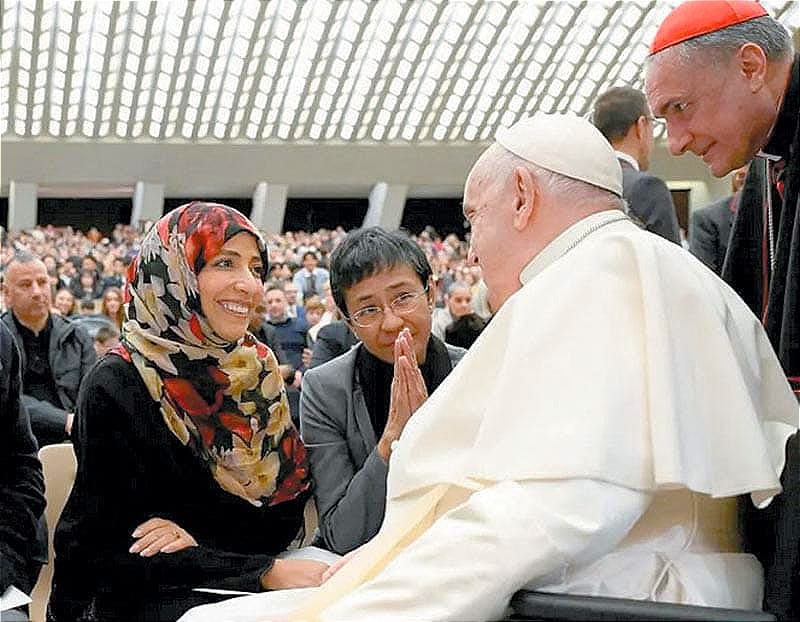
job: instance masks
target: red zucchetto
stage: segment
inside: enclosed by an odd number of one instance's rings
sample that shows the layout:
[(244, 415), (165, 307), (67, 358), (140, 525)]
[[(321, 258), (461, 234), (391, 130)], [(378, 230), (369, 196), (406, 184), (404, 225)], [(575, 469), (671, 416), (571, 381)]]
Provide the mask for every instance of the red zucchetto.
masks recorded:
[(707, 34), (760, 17), (768, 16), (767, 11), (757, 1), (749, 0), (691, 0), (676, 7), (666, 18), (659, 28), (650, 47), (649, 54), (653, 55), (667, 48), (699, 36)]

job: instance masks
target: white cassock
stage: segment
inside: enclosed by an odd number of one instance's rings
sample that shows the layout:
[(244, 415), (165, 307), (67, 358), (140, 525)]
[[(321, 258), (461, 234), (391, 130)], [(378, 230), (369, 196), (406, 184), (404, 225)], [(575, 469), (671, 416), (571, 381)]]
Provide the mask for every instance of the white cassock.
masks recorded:
[(748, 492), (758, 506), (779, 492), (786, 440), (796, 429), (799, 408), (758, 320), (730, 288), (682, 248), (637, 228), (616, 210), (597, 213), (572, 226), (541, 252), (521, 273), (522, 288), (506, 302), (454, 371), (411, 419), (390, 461), (386, 515), (380, 532), (322, 588), (267, 593), (196, 608), (180, 619), (185, 622), (280, 620), (368, 621), (489, 620), (501, 618), (513, 593), (524, 586), (547, 591), (617, 596), (737, 608), (760, 608), (763, 579), (759, 562), (741, 551), (737, 535), (735, 497)]

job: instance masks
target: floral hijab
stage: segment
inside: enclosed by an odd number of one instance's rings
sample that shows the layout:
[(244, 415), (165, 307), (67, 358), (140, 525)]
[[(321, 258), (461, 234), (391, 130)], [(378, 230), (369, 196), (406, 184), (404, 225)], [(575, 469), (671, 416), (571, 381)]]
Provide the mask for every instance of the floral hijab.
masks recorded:
[(268, 264), (267, 246), (251, 222), (232, 208), (218, 204), (195, 202), (180, 207), (161, 218), (143, 239), (139, 254), (129, 268), (125, 297), (126, 318), (122, 328), (122, 342), (114, 352), (135, 365), (153, 399), (159, 402), (164, 421), (171, 432), (206, 464), (221, 488), (257, 506), (272, 505), (294, 498), (309, 487), (306, 451), (291, 420), (284, 386), (274, 354), (250, 334), (233, 344), (217, 336), (202, 314), (197, 275), (231, 237), (243, 231), (255, 236), (265, 268)]

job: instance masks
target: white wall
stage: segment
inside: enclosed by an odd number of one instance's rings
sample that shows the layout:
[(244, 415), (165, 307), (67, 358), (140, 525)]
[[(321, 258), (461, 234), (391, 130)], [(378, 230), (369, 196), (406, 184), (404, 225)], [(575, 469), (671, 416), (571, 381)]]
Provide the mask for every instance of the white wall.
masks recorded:
[(482, 148), (478, 145), (466, 145), (462, 147), (387, 145), (246, 145), (60, 142), (7, 140), (2, 142), (2, 194), (7, 194), (9, 180), (32, 181), (42, 186), (72, 184), (121, 186), (143, 181), (164, 184), (165, 196), (230, 197), (250, 197), (258, 181), (289, 184), (289, 196), (367, 196), (377, 181), (410, 186), (410, 196), (460, 196), (466, 174)]
[[(0, 194), (7, 196), (10, 180), (38, 183), (40, 196), (47, 195), (49, 187), (58, 187), (61, 197), (66, 190), (73, 190), (71, 196), (102, 196), (104, 187), (109, 187), (109, 196), (118, 196), (119, 188), (132, 187), (139, 181), (163, 184), (165, 197), (193, 197), (204, 198), (251, 197), (257, 183), (263, 181), (289, 185), (289, 197), (366, 197), (377, 181), (408, 186), (408, 197), (432, 196), (461, 197), (465, 176), (484, 146), (475, 143), (458, 146), (375, 145), (219, 144), (174, 144), (36, 140), (26, 141), (5, 139), (0, 146), (2, 162)], [(730, 181), (711, 178), (703, 162), (691, 154), (676, 158), (669, 155), (662, 144), (653, 153), (651, 171), (663, 177), (672, 188), (692, 188), (690, 207), (695, 208), (729, 193)]]

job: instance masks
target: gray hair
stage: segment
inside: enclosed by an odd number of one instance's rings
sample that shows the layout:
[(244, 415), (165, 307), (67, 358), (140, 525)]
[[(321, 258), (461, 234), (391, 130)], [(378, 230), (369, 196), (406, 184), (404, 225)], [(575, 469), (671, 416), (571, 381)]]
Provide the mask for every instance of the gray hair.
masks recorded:
[(662, 53), (671, 50), (675, 53), (683, 64), (687, 65), (702, 57), (704, 64), (714, 65), (727, 61), (743, 44), (752, 43), (760, 47), (769, 61), (785, 60), (793, 55), (793, 43), (788, 31), (781, 23), (768, 16), (763, 16), (688, 40), (656, 54), (648, 61), (658, 60)]
[(574, 205), (587, 203), (598, 207), (603, 206), (607, 209), (616, 209), (623, 210), (624, 202), (622, 198), (606, 190), (582, 181), (559, 174), (540, 167), (495, 144), (499, 149), (498, 153), (490, 160), (498, 177), (502, 179), (511, 179), (514, 170), (518, 167), (525, 167), (534, 177), (545, 195), (559, 197), (569, 197), (569, 202)]
[(21, 264), (25, 265), (37, 262), (41, 262), (43, 263), (41, 259), (26, 249), (16, 249), (12, 256), (5, 266), (6, 271), (14, 264)]
[(458, 290), (464, 290), (471, 291), (471, 287), (467, 283), (463, 281), (455, 281), (449, 285), (446, 292), (448, 296), (454, 294), (452, 293)]

